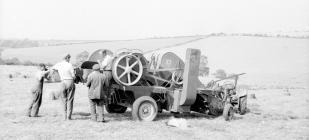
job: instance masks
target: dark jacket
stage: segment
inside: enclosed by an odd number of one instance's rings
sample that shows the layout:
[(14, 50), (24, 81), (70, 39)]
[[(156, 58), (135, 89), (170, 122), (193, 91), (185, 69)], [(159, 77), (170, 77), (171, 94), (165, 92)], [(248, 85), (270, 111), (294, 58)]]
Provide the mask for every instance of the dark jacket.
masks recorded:
[(106, 78), (103, 74), (98, 71), (93, 71), (93, 72), (89, 74), (87, 81), (86, 86), (89, 87), (88, 95), (89, 99), (106, 99), (107, 97), (108, 90), (104, 84), (105, 84)]

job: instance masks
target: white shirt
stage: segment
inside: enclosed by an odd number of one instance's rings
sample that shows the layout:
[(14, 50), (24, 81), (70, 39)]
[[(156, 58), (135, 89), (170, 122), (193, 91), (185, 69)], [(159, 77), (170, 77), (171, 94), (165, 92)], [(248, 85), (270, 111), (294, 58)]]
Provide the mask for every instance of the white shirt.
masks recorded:
[(105, 70), (112, 70), (112, 65), (113, 57), (109, 55), (106, 55), (106, 56), (102, 62), (101, 63), (101, 68)]
[(58, 70), (59, 75), (62, 81), (63, 80), (73, 80), (75, 76), (74, 72), (74, 68), (72, 64), (67, 62), (68, 61), (64, 61), (60, 62), (53, 66), (52, 69), (54, 69)]

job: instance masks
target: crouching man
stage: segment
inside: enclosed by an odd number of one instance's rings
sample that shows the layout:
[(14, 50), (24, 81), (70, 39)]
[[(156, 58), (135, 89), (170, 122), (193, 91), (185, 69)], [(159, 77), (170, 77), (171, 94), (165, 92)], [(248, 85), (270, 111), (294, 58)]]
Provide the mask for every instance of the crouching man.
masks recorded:
[(35, 83), (31, 90), (32, 96), (31, 102), (28, 108), (27, 113), (26, 115), (30, 117), (38, 117), (39, 108), (40, 108), (42, 101), (43, 88), (44, 78), (48, 78), (49, 71), (47, 71), (46, 66), (43, 64), (39, 64), (38, 69), (39, 67), (39, 71), (35, 74)]
[(90, 104), (91, 120), (101, 122), (105, 122), (104, 117), (104, 105), (107, 99), (108, 88), (107, 90), (106, 85), (107, 84), (109, 84), (105, 82), (106, 80), (106, 76), (102, 74), (99, 70), (100, 70), (100, 66), (97, 64), (96, 63), (93, 67), (93, 72), (89, 74), (87, 81), (86, 86), (89, 87), (88, 95)]

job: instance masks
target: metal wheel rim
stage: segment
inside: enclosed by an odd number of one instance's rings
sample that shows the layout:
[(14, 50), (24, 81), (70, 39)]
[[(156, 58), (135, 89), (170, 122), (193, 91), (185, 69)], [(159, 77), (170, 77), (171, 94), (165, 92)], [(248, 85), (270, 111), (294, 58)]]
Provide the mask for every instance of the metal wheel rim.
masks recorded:
[(155, 110), (152, 103), (148, 102), (145, 102), (141, 104), (138, 111), (139, 117), (141, 120), (147, 120), (152, 118), (155, 113)]
[[(114, 79), (118, 82), (123, 85), (130, 86), (135, 84), (141, 79), (143, 71), (143, 67), (141, 62), (138, 57), (135, 56), (131, 54), (127, 54), (129, 55), (124, 55), (117, 58), (113, 66), (113, 73)], [(125, 59), (125, 66), (121, 65), (120, 66), (120, 61), (124, 61), (122, 60)], [(118, 75), (118, 69), (122, 69), (123, 71), (122, 73)], [(126, 76), (127, 82), (120, 80), (125, 76)], [(138, 67), (138, 71), (134, 70), (133, 67), (134, 69), (137, 65)], [(130, 64), (130, 62), (133, 58), (134, 60), (134, 62)], [(136, 76), (131, 76), (131, 75), (135, 75)], [(133, 81), (132, 79), (133, 77)]]

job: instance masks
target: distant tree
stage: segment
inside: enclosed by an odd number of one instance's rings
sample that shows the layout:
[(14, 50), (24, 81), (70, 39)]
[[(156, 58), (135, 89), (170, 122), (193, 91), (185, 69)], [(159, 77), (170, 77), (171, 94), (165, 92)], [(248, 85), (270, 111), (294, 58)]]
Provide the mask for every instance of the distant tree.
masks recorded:
[(1, 56), (0, 59), (0, 65), (4, 65), (5, 64), (4, 60), (2, 60)]
[(216, 70), (216, 72), (214, 74), (216, 78), (220, 78), (220, 79), (224, 78), (228, 77), (227, 76), (226, 72), (222, 69), (220, 69)]
[(74, 65), (79, 66), (82, 64), (82, 63), (88, 59), (89, 53), (86, 51), (84, 51), (76, 55), (76, 64)]
[[(5, 64), (2, 58), (2, 54), (1, 56), (3, 50), (4, 49), (0, 48), (0, 65), (1, 65)], [(0, 43), (0, 45), (1, 45), (1, 44)]]
[(200, 67), (199, 70), (199, 76), (208, 76), (209, 74), (209, 67)]
[(209, 68), (207, 67), (208, 63), (208, 59), (207, 56), (203, 55), (202, 54), (200, 60), (199, 73), (200, 76), (205, 76), (209, 75)]
[(207, 67), (208, 63), (208, 59), (207, 56), (203, 55), (201, 55), (200, 60), (200, 67)]
[(21, 63), (18, 58), (14, 57), (14, 58), (4, 60), (4, 63), (8, 65), (20, 65)]
[(26, 62), (25, 60), (22, 64), (22, 65), (27, 66), (33, 66), (37, 65), (37, 64), (28, 60)]

